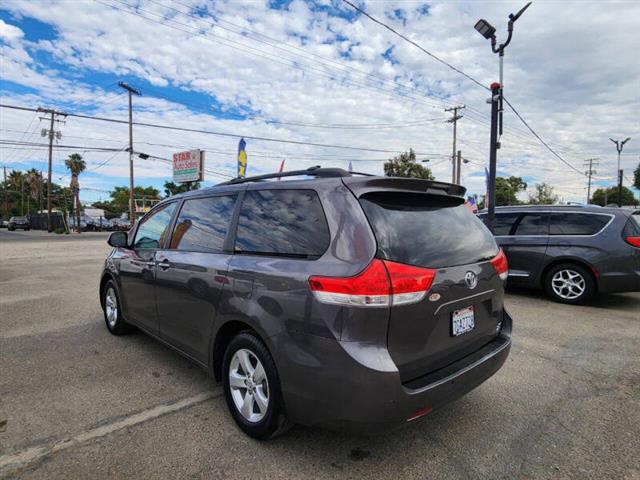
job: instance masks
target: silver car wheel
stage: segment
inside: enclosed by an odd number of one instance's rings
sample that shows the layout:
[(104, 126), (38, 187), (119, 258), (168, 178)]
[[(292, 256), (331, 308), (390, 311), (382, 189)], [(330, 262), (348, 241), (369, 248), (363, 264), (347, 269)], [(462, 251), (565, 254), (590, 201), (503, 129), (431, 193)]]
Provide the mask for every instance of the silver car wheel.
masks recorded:
[(111, 286), (107, 291), (105, 297), (105, 311), (107, 319), (108, 324), (111, 328), (115, 328), (118, 318), (118, 307), (117, 298), (114, 290)]
[(551, 285), (554, 292), (557, 295), (561, 298), (567, 300), (575, 300), (583, 295), (586, 290), (586, 282), (584, 277), (576, 271), (571, 269), (563, 269), (555, 273), (552, 278)]
[(255, 423), (261, 421), (266, 414), (269, 404), (269, 387), (267, 377), (263, 365), (255, 354), (247, 349), (240, 349), (234, 353), (230, 363), (228, 375), (230, 390), (233, 401), (237, 410), (248, 422)]

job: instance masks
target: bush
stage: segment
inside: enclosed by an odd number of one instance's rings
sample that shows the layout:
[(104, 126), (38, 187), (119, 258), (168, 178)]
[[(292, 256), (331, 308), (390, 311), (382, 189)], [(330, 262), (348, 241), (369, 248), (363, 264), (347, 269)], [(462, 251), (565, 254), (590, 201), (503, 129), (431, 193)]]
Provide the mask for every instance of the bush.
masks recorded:
[(53, 233), (58, 234), (62, 234), (66, 233), (65, 229), (61, 227), (59, 227), (55, 229), (54, 228)]

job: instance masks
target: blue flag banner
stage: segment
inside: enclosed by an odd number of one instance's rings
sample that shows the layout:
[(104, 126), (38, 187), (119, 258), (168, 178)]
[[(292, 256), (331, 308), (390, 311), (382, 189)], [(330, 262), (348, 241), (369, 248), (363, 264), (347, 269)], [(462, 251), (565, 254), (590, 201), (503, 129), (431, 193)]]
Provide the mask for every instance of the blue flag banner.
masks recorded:
[(241, 178), (245, 177), (246, 173), (247, 165), (247, 156), (245, 148), (246, 148), (246, 142), (243, 137), (239, 143), (238, 147), (237, 170), (237, 178)]

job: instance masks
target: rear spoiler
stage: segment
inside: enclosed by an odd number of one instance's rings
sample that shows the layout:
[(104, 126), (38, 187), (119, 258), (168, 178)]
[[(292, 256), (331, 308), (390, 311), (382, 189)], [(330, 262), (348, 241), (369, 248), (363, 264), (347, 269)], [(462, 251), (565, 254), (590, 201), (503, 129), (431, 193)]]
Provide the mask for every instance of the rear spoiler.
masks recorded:
[(448, 183), (429, 180), (411, 178), (391, 177), (343, 177), (341, 181), (358, 197), (371, 192), (377, 192), (381, 191), (403, 193), (425, 193), (425, 194), (464, 198), (466, 192), (466, 188), (459, 185)]

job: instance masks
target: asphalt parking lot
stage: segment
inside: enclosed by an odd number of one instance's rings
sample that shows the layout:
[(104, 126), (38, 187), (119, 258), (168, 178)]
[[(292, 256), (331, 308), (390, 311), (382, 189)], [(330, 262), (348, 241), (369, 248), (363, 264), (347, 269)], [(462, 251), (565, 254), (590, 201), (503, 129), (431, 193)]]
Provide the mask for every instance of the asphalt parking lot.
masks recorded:
[(508, 363), (496, 376), (463, 398), (408, 427), (373, 437), (358, 437), (298, 427), (275, 441), (260, 444), (239, 433), (228, 414), (219, 388), (205, 373), (166, 347), (140, 333), (118, 338), (106, 332), (96, 294), (101, 264), (108, 250), (105, 233), (53, 236), (40, 232), (0, 232), (0, 478), (315, 478), (640, 478), (640, 293), (601, 296), (589, 306), (575, 307), (552, 303), (536, 292), (510, 292), (506, 303), (514, 319), (514, 343)]

